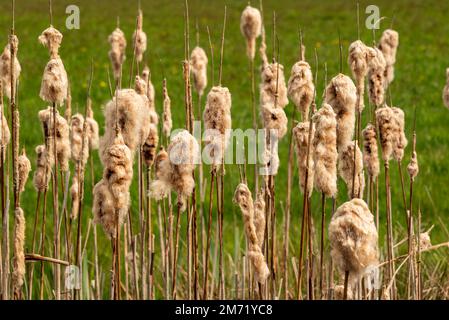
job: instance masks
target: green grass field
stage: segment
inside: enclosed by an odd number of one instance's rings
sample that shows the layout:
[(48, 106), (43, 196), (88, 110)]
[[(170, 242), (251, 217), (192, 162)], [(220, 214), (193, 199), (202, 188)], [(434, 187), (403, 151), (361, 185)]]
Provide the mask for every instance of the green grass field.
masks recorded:
[[(406, 132), (411, 143), (414, 110), (416, 108), (417, 149), (421, 171), (415, 184), (415, 208), (421, 207), (424, 230), (433, 225), (432, 242), (437, 243), (448, 240), (449, 198), (446, 194), (449, 172), (449, 137), (447, 133), (449, 110), (443, 106), (441, 94), (445, 81), (445, 71), (449, 64), (449, 26), (447, 22), (448, 2), (440, 1), (399, 0), (395, 1), (375, 0), (384, 18), (376, 35), (377, 40), (383, 29), (388, 28), (394, 15), (394, 28), (400, 33), (400, 43), (395, 70), (396, 76), (391, 88), (393, 104), (404, 109), (406, 116)], [(120, 26), (127, 36), (128, 45), (123, 80), (127, 86), (132, 55), (131, 37), (135, 24), (137, 1), (103, 0), (58, 0), (53, 3), (54, 26), (65, 35), (60, 52), (70, 79), (74, 109), (82, 111), (85, 105), (90, 61), (94, 60), (95, 71), (92, 93), (94, 110), (102, 132), (104, 120), (102, 109), (110, 98), (106, 71), (109, 66), (107, 37), (116, 26), (116, 17), (120, 15)], [(298, 30), (302, 27), (307, 58), (315, 71), (314, 48), (318, 51), (318, 107), (321, 103), (324, 84), (324, 63), (328, 65), (328, 80), (339, 72), (339, 49), (338, 34), (341, 34), (343, 49), (343, 73), (350, 75), (347, 59), (347, 47), (357, 36), (356, 1), (264, 0), (264, 9), (268, 48), (271, 54), (272, 13), (276, 10), (278, 35), (280, 42), (280, 62), (285, 66), (286, 78), (290, 76), (290, 68), (298, 58)], [(152, 80), (156, 89), (156, 101), (158, 112), (162, 110), (162, 81), (165, 74), (172, 103), (174, 129), (184, 126), (184, 91), (182, 73), (184, 42), (183, 1), (141, 0), (144, 13), (144, 29), (148, 37), (147, 60), (152, 72)], [(232, 108), (233, 128), (252, 128), (248, 63), (245, 53), (245, 42), (239, 30), (240, 14), (248, 1), (213, 1), (189, 0), (193, 49), (196, 18), (200, 28), (200, 45), (207, 49), (206, 25), (210, 28), (215, 50), (216, 75), (224, 5), (228, 5), (228, 14), (223, 71), (223, 84), (231, 90), (233, 103)], [(48, 51), (38, 43), (37, 38), (49, 24), (48, 4), (46, 0), (27, 1), (16, 0), (16, 32), (20, 40), (19, 57), (22, 67), (19, 92), (19, 103), (21, 122), (21, 145), (25, 147), (33, 165), (35, 164), (35, 147), (44, 141), (36, 113), (47, 106), (39, 97), (41, 76), (48, 57)], [(239, 180), (237, 166), (227, 168), (225, 214), (226, 253), (235, 256), (234, 238), (241, 244), (245, 243), (239, 209), (230, 201)], [(280, 229), (286, 194), (288, 141), (287, 136), (280, 143), (281, 168), (276, 180), (277, 209)], [(405, 224), (397, 165), (392, 162), (392, 182), (393, 216), (396, 224)], [(31, 238), (36, 198), (36, 193), (30, 180), (22, 200), (27, 219), (27, 235)], [(0, 46), (6, 45), (11, 22), (9, 1), (1, 1), (0, 6)], [(66, 30), (65, 25), (65, 7), (70, 4), (78, 4), (81, 14), (81, 30)], [(298, 228), (302, 202), (295, 173), (294, 180), (292, 222), (293, 231)], [(102, 271), (109, 270), (110, 245), (100, 228), (99, 238), (102, 249), (100, 259)], [(361, 15), (361, 38), (366, 43), (371, 43), (373, 36), (371, 30), (364, 29), (364, 8), (373, 2), (360, 1)], [(86, 179), (85, 221), (91, 218), (91, 178)], [(447, 248), (431, 254), (437, 260), (445, 261), (443, 270), (447, 269)], [(95, 181), (100, 179), (103, 169), (95, 153)], [(313, 196), (314, 213), (318, 219), (320, 202), (318, 194)], [(341, 182), (338, 203), (346, 202), (346, 190)], [(137, 184), (133, 184), (133, 210), (137, 209)], [(292, 233), (292, 246), (297, 246), (299, 234)], [(406, 150), (405, 163), (409, 161), (411, 146), (410, 142)], [(380, 212), (381, 222), (385, 224), (383, 205)], [(366, 110), (363, 117), (364, 124), (369, 120)], [(292, 108), (291, 103), (285, 111), (290, 115)], [(402, 231), (397, 240), (401, 240), (406, 232)], [(381, 205), (385, 198), (381, 192)], [(256, 84), (260, 79), (256, 73)], [(380, 191), (385, 190), (381, 182)]]

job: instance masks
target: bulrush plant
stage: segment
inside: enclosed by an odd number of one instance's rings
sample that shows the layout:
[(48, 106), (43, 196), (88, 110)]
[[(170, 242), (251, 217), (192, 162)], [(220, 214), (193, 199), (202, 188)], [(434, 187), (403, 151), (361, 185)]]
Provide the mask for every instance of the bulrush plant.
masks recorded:
[(326, 88), (325, 97), (325, 102), (332, 107), (337, 117), (337, 147), (339, 150), (346, 146), (347, 143), (351, 142), (354, 134), (355, 118), (355, 112), (357, 100), (357, 90), (352, 80), (347, 76), (340, 73), (332, 79)]
[(326, 212), (326, 198), (332, 198), (334, 203), (335, 201), (337, 194), (337, 161), (338, 157), (337, 148), (337, 122), (335, 113), (330, 105), (324, 103), (320, 109), (314, 114), (312, 119), (315, 125), (315, 132), (313, 138), (313, 146), (314, 182), (314, 186), (322, 195), (321, 239), (320, 244), (320, 272), (319, 285), (321, 298), (324, 298), (324, 248), (325, 234)]
[(118, 27), (109, 35), (108, 40), (111, 46), (111, 48), (109, 52), (109, 56), (113, 69), (114, 78), (117, 82), (121, 75), (122, 66), (126, 58), (126, 48), (127, 44), (125, 36), (122, 30)]
[(383, 54), (384, 58), (385, 58), (386, 66), (385, 70), (384, 77), (386, 81), (385, 86), (386, 88), (393, 81), (394, 77), (394, 66), (396, 62), (396, 57), (397, 51), (399, 44), (399, 35), (397, 31), (391, 29), (387, 29), (383, 31), (383, 32), (381, 37), (379, 41), (378, 47)]
[[(50, 56), (44, 70), (39, 95), (45, 102), (38, 115), (44, 138), (27, 157), (23, 143), (30, 138), (19, 135), (18, 81), (21, 71), (18, 55), (18, 40), (13, 31), (0, 57), (0, 171), (2, 223), (0, 261), (0, 299), (7, 299), (170, 299), (360, 299), (364, 300), (446, 298), (442, 262), (428, 267), (426, 253), (447, 246), (447, 242), (432, 244), (439, 236), (422, 227), (421, 210), (415, 207), (419, 194), (415, 190), (420, 172), (415, 127), (411, 137), (406, 136), (405, 125), (409, 109), (393, 107), (388, 89), (392, 85), (400, 34), (390, 29), (384, 31), (378, 43), (367, 45), (360, 39), (348, 42), (348, 75), (343, 74), (343, 55), (340, 42), (340, 72), (328, 82), (325, 63), (324, 95), (317, 111), (317, 96), (319, 63), (307, 60), (301, 32), (287, 83), (281, 61), (275, 14), (268, 58), (262, 7), (242, 6), (237, 24), (243, 37), (240, 44), (243, 54), (234, 63), (248, 62), (247, 100), (253, 128), (264, 133), (255, 149), (257, 160), (252, 177), (252, 163), (226, 165), (226, 185), (225, 180), (225, 155), (233, 146), (231, 109), (246, 99), (231, 91), (224, 54), (230, 44), (225, 41), (227, 12), (225, 8), (221, 42), (214, 50), (208, 26), (210, 53), (200, 46), (198, 21), (196, 28), (196, 44), (190, 49), (188, 1), (185, 1), (184, 48), (182, 59), (183, 97), (179, 95), (180, 84), (169, 77), (174, 74), (172, 66), (160, 72), (157, 64), (149, 66), (154, 57), (147, 52), (147, 42), (140, 5), (135, 26), (123, 26), (123, 30), (133, 30), (129, 35), (128, 65), (124, 65), (128, 40), (118, 24), (109, 37), (103, 63), (110, 63), (108, 74), (110, 98), (102, 107), (104, 120), (94, 117), (100, 109), (94, 98), (103, 95), (92, 87), (93, 65), (83, 112), (78, 110), (79, 85), (75, 74), (70, 83), (59, 51), (64, 35), (51, 25), (39, 35), (39, 42), (47, 48)], [(82, 280), (80, 288), (65, 288), (61, 266), (78, 266)], [(228, 197), (231, 180), (234, 184), (235, 222)], [(449, 109), (449, 68), (442, 101)], [(289, 136), (288, 169), (281, 171), (287, 160), (282, 138)], [(200, 120), (205, 130), (199, 139), (194, 131), (195, 119)], [(32, 208), (26, 203), (34, 185), (36, 202)], [(398, 163), (399, 175), (390, 173), (391, 160)], [(130, 75), (125, 88), (121, 82), (124, 67)], [(220, 52), (220, 62), (214, 70), (213, 52)], [(203, 177), (202, 160), (210, 170), (210, 176)], [(92, 185), (84, 186), (86, 172), (91, 175)], [(401, 173), (406, 156), (408, 179)], [(400, 208), (405, 218), (392, 217)], [(109, 240), (112, 250), (101, 254)], [(32, 186), (26, 185), (30, 172), (33, 176)], [(255, 62), (261, 65), (256, 79)], [(92, 204), (84, 203), (92, 192)], [(239, 170), (239, 182), (232, 175)], [(362, 119), (365, 104), (369, 111)], [(291, 214), (297, 223), (290, 225)], [(290, 99), (293, 109), (287, 110)]]
[[(59, 55), (59, 48), (61, 44), (63, 36), (57, 29), (50, 25), (50, 27), (44, 30), (39, 37), (39, 42), (49, 49), (50, 59), (45, 68), (41, 84), (40, 95), (41, 99), (52, 104), (45, 115), (51, 112), (51, 120), (52, 126), (50, 126), (50, 117), (46, 116), (46, 124), (47, 128), (52, 128), (52, 138), (46, 137), (46, 148), (52, 151), (54, 164), (52, 189), (53, 193), (53, 206), (54, 242), (53, 246), (54, 250), (54, 258), (59, 260), (60, 252), (59, 216), (58, 175), (58, 162), (62, 160), (61, 164), (61, 168), (64, 172), (68, 170), (68, 154), (64, 151), (70, 147), (66, 141), (56, 141), (68, 137), (68, 125), (64, 118), (59, 116), (57, 112), (57, 105), (62, 104), (67, 97), (68, 85), (68, 80), (66, 71), (63, 63)], [(60, 264), (54, 266), (55, 271), (54, 274), (55, 294), (58, 301), (61, 297), (60, 276)], [(67, 132), (67, 134), (63, 137), (57, 135), (58, 130), (60, 133)], [(41, 122), (44, 122), (43, 118), (44, 114), (40, 114)], [(61, 121), (64, 120), (65, 124)]]
[[(370, 206), (372, 212), (374, 212), (374, 203), (377, 204), (377, 200), (375, 201), (374, 183), (377, 187), (377, 179), (379, 175), (380, 169), (380, 165), (378, 152), (377, 130), (370, 122), (363, 131), (363, 162), (368, 174), (369, 181), (368, 186), (368, 203)], [(377, 207), (376, 209), (376, 225), (377, 227), (379, 222), (377, 214)]]
[(344, 276), (344, 290), (343, 299), (347, 300), (349, 287), (353, 287), (361, 278), (377, 268), (379, 255), (378, 244), (378, 233), (374, 223), (374, 219), (366, 203), (361, 199), (354, 199), (341, 205), (336, 211), (332, 217), (329, 227), (329, 237), (331, 248), (331, 255), (334, 262), (338, 269)]
[[(260, 245), (264, 241), (258, 237), (264, 237), (263, 233), (258, 232), (258, 230), (262, 230), (263, 225), (260, 224), (260, 221), (256, 220), (255, 211), (255, 205), (253, 201), (251, 193), (247, 186), (243, 182), (236, 187), (234, 198), (234, 202), (238, 204), (242, 213), (245, 231), (246, 236), (248, 240), (248, 248), (247, 254), (254, 268), (256, 281), (263, 285), (266, 281), (270, 273)], [(258, 293), (262, 297), (263, 291)]]

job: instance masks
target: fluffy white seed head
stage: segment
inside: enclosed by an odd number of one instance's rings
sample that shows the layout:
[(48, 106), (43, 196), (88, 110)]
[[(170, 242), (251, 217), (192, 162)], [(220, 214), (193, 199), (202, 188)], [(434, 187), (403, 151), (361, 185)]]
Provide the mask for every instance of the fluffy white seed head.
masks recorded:
[(331, 254), (333, 261), (338, 269), (343, 274), (348, 271), (350, 283), (354, 284), (363, 276), (377, 267), (379, 254), (378, 249), (378, 235), (373, 216), (370, 211), (366, 203), (361, 199), (355, 199), (346, 202), (338, 208), (332, 217), (329, 227), (329, 238), (331, 246)]
[(262, 28), (262, 19), (260, 11), (257, 9), (248, 5), (243, 11), (241, 16), (240, 25), (240, 29), (242, 34), (245, 38), (247, 42), (247, 54), (250, 59), (254, 59), (255, 56), (256, 40), (261, 34)]

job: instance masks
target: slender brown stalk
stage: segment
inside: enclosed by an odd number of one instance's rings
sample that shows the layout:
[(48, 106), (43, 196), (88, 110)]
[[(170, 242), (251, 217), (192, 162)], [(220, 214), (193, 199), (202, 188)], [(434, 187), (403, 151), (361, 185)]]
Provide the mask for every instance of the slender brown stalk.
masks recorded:
[(209, 259), (210, 251), (211, 237), (212, 215), (213, 199), (215, 174), (216, 174), (215, 170), (212, 170), (211, 173), (210, 187), (209, 198), (209, 214), (208, 223), (207, 236), (206, 249), (204, 269), (203, 276), (203, 299), (206, 300), (208, 299), (208, 279)]

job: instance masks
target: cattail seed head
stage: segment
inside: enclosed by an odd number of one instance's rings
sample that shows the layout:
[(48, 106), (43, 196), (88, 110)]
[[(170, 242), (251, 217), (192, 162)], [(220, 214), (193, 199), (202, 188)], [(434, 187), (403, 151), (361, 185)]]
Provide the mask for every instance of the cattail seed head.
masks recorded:
[(137, 21), (137, 27), (133, 35), (133, 44), (135, 52), (135, 56), (137, 61), (140, 62), (143, 60), (143, 55), (147, 48), (147, 38), (146, 34), (143, 30), (143, 14), (141, 10), (140, 9), (138, 14)]
[(87, 123), (87, 134), (89, 142), (89, 150), (97, 150), (99, 147), (99, 126), (97, 122), (94, 118), (94, 113), (92, 107), (92, 103), (90, 99), (88, 99), (87, 111), (87, 115), (86, 119)]
[(107, 103), (104, 111), (105, 115), (105, 132), (104, 136), (100, 138), (100, 157), (103, 163), (105, 163), (104, 159), (106, 150), (113, 142), (115, 138), (115, 125), (117, 123), (126, 145), (127, 145), (133, 154), (137, 150), (138, 146), (142, 145), (148, 136), (148, 123), (149, 111), (148, 113), (147, 103), (148, 99), (144, 96), (137, 93), (132, 89), (122, 89), (117, 92), (117, 96)]
[(214, 167), (216, 167), (221, 164), (226, 149), (229, 143), (230, 131), (232, 123), (231, 114), (231, 108), (232, 104), (231, 95), (227, 87), (213, 86), (207, 96), (207, 101), (203, 115), (203, 119), (205, 128), (204, 142), (209, 153), (210, 158)]
[(254, 216), (254, 205), (251, 193), (246, 185), (247, 184), (240, 183), (237, 187), (234, 196), (234, 202), (238, 204), (242, 213), (244, 222), (246, 236), (249, 242), (248, 251), (248, 255), (254, 267), (256, 280), (260, 283), (265, 283), (265, 282), (269, 275), (269, 270), (260, 246), (255, 225)]
[(198, 94), (202, 96), (204, 92), (204, 90), (207, 86), (207, 68), (208, 60), (207, 56), (205, 52), (202, 48), (197, 46), (192, 51), (190, 59), (190, 63), (191, 69), (193, 76), (195, 90), (196, 90)]
[(417, 176), (419, 172), (419, 168), (417, 155), (416, 151), (413, 151), (412, 156), (410, 162), (407, 167), (407, 170), (411, 180), (414, 180)]
[(376, 128), (372, 124), (368, 124), (366, 128), (363, 131), (363, 136), (364, 140), (363, 145), (364, 146), (363, 157), (364, 166), (367, 168), (367, 171), (372, 180), (375, 180), (379, 174), (380, 168), (378, 153), (377, 137)]
[(423, 233), (420, 233), (419, 237), (420, 249), (421, 250), (425, 250), (431, 247), (432, 246), (431, 239), (429, 233), (429, 231)]
[[(363, 169), (363, 158), (362, 153), (356, 143), (354, 141), (350, 142), (344, 147), (339, 150), (339, 156), (338, 167), (339, 173), (342, 178), (347, 186), (348, 197), (351, 199), (354, 198), (362, 198), (364, 190), (365, 184)], [(354, 169), (355, 171), (355, 180), (354, 177)]]
[(158, 129), (156, 125), (150, 123), (149, 128), (149, 134), (145, 142), (142, 147), (143, 156), (145, 163), (148, 167), (151, 167), (155, 159), (156, 155), (157, 146), (159, 141)]
[(167, 152), (161, 150), (156, 157), (155, 164), (157, 179), (152, 182), (150, 186), (150, 195), (154, 198), (158, 200), (165, 198), (170, 190), (177, 192), (178, 196), (178, 205), (181, 211), (185, 211), (186, 207), (186, 199), (191, 196), (195, 185), (193, 177), (193, 172), (198, 161), (199, 153), (199, 145), (195, 138), (186, 130), (182, 130), (174, 136), (172, 138), (169, 146)]
[(127, 45), (125, 36), (123, 32), (120, 28), (116, 28), (107, 39), (111, 46), (109, 53), (109, 57), (113, 68), (114, 75), (114, 79), (119, 79), (121, 74), (121, 69), (124, 62), (126, 58), (126, 47)]
[(378, 47), (382, 52), (385, 58), (386, 63), (385, 76), (388, 85), (393, 81), (394, 77), (394, 66), (396, 61), (396, 57), (397, 49), (399, 45), (399, 33), (391, 29), (386, 29), (383, 33), (379, 42), (379, 46)]
[[(15, 52), (17, 53), (18, 39), (15, 35), (10, 38), (10, 43), (6, 45), (0, 57), (0, 72), (1, 84), (3, 92), (10, 100), (11, 98), (11, 50), (10, 52), (11, 46), (11, 42), (16, 48)], [(21, 71), (21, 67), (16, 54), (14, 58), (13, 73), (14, 71), (14, 79), (18, 79)]]
[(404, 151), (408, 143), (407, 139), (405, 135), (405, 118), (404, 113), (402, 109), (395, 107), (391, 107), (394, 114), (395, 123), (395, 127), (396, 131), (394, 135), (393, 155), (396, 161), (401, 161), (404, 156)]
[[(68, 123), (66, 119), (60, 115), (56, 109), (56, 151), (58, 159), (58, 162), (62, 171), (69, 171), (69, 159), (71, 154), (70, 139), (70, 131)], [(48, 107), (47, 109), (39, 111), (38, 116), (41, 122), (43, 127), (44, 135), (48, 140), (48, 144), (50, 149), (49, 152), (53, 153), (54, 144), (53, 141), (53, 107)], [(53, 160), (50, 164), (53, 165)]]
[[(83, 167), (87, 162), (89, 154), (88, 143), (88, 138), (87, 134), (83, 134), (84, 118), (80, 113), (76, 113), (78, 114), (73, 115), (70, 123), (71, 127), (70, 135), (71, 157), (75, 162), (80, 162)], [(84, 151), (83, 148), (83, 142), (84, 144)]]
[(369, 91), (369, 96), (370, 100), (376, 107), (380, 107), (383, 103), (385, 99), (385, 93), (386, 81), (385, 76), (386, 62), (382, 52), (378, 48), (374, 48), (375, 56), (370, 60), (369, 67), (368, 77)]
[(2, 101), (0, 101), (0, 110), (2, 118), (1, 122), (0, 123), (0, 147), (2, 148), (3, 154), (3, 161), (7, 160), (6, 159), (6, 148), (10, 141), (11, 137), (11, 135), (7, 120), (5, 116)]
[(72, 201), (71, 214), (70, 216), (72, 220), (77, 219), (79, 211), (79, 202), (80, 198), (79, 193), (79, 182), (76, 174), (73, 179), (72, 184), (69, 191), (70, 191), (71, 201)]
[(332, 217), (329, 227), (329, 238), (331, 246), (331, 255), (333, 261), (341, 273), (349, 272), (349, 281), (353, 284), (363, 276), (378, 266), (378, 235), (373, 216), (370, 211), (366, 203), (361, 199), (354, 199), (346, 202), (338, 208)]
[(332, 107), (337, 117), (337, 146), (339, 149), (343, 147), (352, 140), (354, 132), (355, 120), (355, 110), (357, 98), (356, 88), (352, 80), (347, 75), (339, 74), (332, 79), (326, 88), (325, 95), (325, 102)]
[(274, 62), (263, 67), (262, 72), (262, 82), (260, 86), (260, 100), (262, 107), (269, 104), (273, 105), (277, 108), (278, 107), (284, 108), (288, 104), (287, 91), (286, 82), (285, 84), (284, 68), (281, 64)]
[(382, 150), (382, 158), (386, 163), (392, 159), (394, 144), (396, 139), (395, 135), (397, 131), (396, 128), (395, 115), (392, 109), (387, 106), (385, 106), (376, 110), (376, 121), (378, 125), (379, 129), (380, 138), (380, 142)]
[[(313, 123), (311, 128), (309, 123), (311, 122), (307, 121), (298, 123), (296, 127), (293, 128), (293, 136), (295, 143), (295, 149), (297, 157), (297, 162), (299, 171), (301, 192), (305, 193), (306, 188), (307, 190), (307, 194), (309, 198), (312, 194), (314, 182), (314, 163), (313, 158), (314, 150), (313, 145), (309, 145), (309, 134), (313, 137), (315, 133), (315, 127)], [(306, 176), (307, 178), (307, 188), (306, 187)]]
[(304, 121), (308, 120), (309, 108), (314, 98), (315, 87), (313, 83), (313, 78), (311, 68), (309, 64), (305, 61), (299, 61), (294, 64), (291, 70), (291, 74), (290, 78), (288, 82), (288, 96), (292, 101), (296, 107), (302, 114), (302, 120)]
[(265, 191), (262, 189), (257, 192), (256, 199), (254, 203), (254, 224), (256, 231), (258, 242), (259, 247), (262, 248), (264, 242), (265, 234), (266, 221), (265, 216), (265, 208), (266, 204), (264, 199), (265, 195)]
[(51, 155), (47, 151), (44, 145), (38, 145), (35, 150), (37, 155), (37, 160), (36, 169), (34, 174), (33, 181), (34, 186), (37, 191), (42, 192), (48, 187), (48, 183), (50, 179), (51, 170), (50, 169), (51, 159)]
[(19, 167), (18, 174), (19, 178), (18, 183), (18, 188), (19, 192), (23, 192), (25, 190), (25, 186), (28, 179), (29, 174), (31, 170), (31, 165), (30, 161), (26, 155), (24, 149), (22, 153), (18, 158), (18, 169)]
[(163, 89), (163, 123), (162, 130), (165, 136), (169, 137), (171, 132), (172, 126), (171, 104), (171, 100), (168, 94), (168, 93), (166, 81), (164, 78)]
[(371, 60), (376, 55), (375, 50), (367, 46), (360, 40), (356, 40), (351, 44), (349, 48), (348, 63), (352, 71), (353, 76), (356, 81), (357, 90), (358, 94), (358, 99), (357, 108), (359, 112), (362, 112), (364, 108), (364, 99), (363, 99), (365, 83), (365, 78), (368, 72), (369, 64)]
[(265, 130), (274, 130), (275, 133), (278, 139), (283, 138), (287, 132), (288, 128), (288, 119), (285, 112), (282, 108), (276, 108), (271, 104), (266, 104), (261, 107), (261, 112)]
[(52, 58), (47, 64), (45, 68), (41, 84), (40, 96), (44, 101), (53, 103), (57, 103), (62, 104), (67, 96), (68, 85), (68, 81), (67, 74), (62, 61), (59, 57), (55, 58)]
[(119, 223), (122, 223), (127, 214), (127, 210), (120, 210), (116, 211), (115, 204), (114, 196), (110, 190), (107, 182), (102, 178), (95, 186), (93, 190), (93, 206), (92, 210), (94, 215), (94, 223), (101, 224), (105, 232), (110, 238), (114, 238), (116, 233), (116, 214), (119, 214)]
[(247, 54), (250, 59), (254, 59), (255, 56), (256, 40), (261, 34), (262, 24), (262, 19), (261, 14), (259, 10), (248, 5), (242, 13), (240, 23), (240, 29), (242, 34), (245, 38), (247, 42)]
[(329, 104), (324, 103), (322, 107), (315, 113), (312, 119), (316, 129), (313, 138), (313, 153), (310, 154), (313, 155), (314, 170), (314, 180), (315, 188), (320, 192), (324, 193), (326, 197), (330, 197), (335, 198), (337, 193), (337, 161), (338, 157), (337, 148), (337, 124), (336, 115)]
[(59, 48), (62, 42), (63, 36), (61, 32), (60, 32), (52, 26), (48, 27), (50, 28), (45, 29), (42, 33), (38, 38), (39, 42), (44, 46), (48, 48), (51, 58), (54, 59), (59, 57)]
[(20, 292), (21, 288), (24, 284), (25, 268), (25, 256), (24, 252), (25, 240), (25, 217), (22, 208), (18, 207), (15, 210), (14, 239), (14, 252), (13, 267), (12, 280), (15, 292)]

